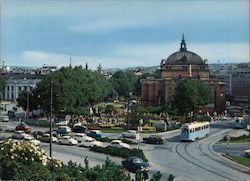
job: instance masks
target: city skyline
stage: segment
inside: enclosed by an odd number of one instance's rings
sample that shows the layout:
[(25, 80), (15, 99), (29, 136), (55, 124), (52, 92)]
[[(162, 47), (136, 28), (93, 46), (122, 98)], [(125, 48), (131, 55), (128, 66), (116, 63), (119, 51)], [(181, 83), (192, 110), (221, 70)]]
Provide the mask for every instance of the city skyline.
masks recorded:
[(97, 67), (99, 63), (105, 68), (123, 68), (137, 66), (155, 66), (159, 65), (162, 58), (166, 58), (173, 53), (179, 50), (182, 33), (184, 32), (188, 50), (196, 53), (204, 59), (208, 59), (208, 63), (244, 63), (249, 62), (249, 1), (245, 0), (236, 2), (232, 1), (222, 1), (218, 2), (212, 1), (159, 1), (155, 2), (145, 1), (126, 2), (120, 1), (59, 1), (55, 0), (51, 1), (36, 1), (24, 0), (20, 1), (12, 0), (1, 0), (1, 61), (5, 61), (7, 65), (34, 66), (41, 66), (45, 64), (63, 66), (69, 65), (71, 56), (73, 66), (78, 65), (83, 65), (87, 62), (92, 69)]

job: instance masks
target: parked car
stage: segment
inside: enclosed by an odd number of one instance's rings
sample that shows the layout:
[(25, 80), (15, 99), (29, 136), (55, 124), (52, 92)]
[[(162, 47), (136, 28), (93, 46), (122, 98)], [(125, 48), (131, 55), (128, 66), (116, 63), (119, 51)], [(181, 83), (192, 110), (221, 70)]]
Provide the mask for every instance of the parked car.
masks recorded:
[(245, 150), (244, 152), (246, 156), (246, 157), (250, 157), (250, 150)]
[(60, 137), (57, 141), (58, 144), (64, 144), (71, 145), (75, 145), (79, 142), (78, 141), (70, 136), (64, 136)]
[(71, 132), (71, 128), (68, 126), (59, 126), (56, 131), (58, 134), (66, 134)]
[(79, 133), (84, 133), (88, 130), (87, 127), (78, 125), (76, 127), (75, 125), (72, 129), (72, 132)]
[(122, 142), (121, 140), (115, 140), (111, 141), (111, 143), (109, 145), (109, 146), (119, 148), (125, 148), (130, 149), (130, 145), (127, 144)]
[(28, 137), (32, 137), (28, 134), (27, 134), (23, 131), (22, 131), (18, 130), (20, 131), (15, 131), (15, 132), (12, 136), (13, 139), (23, 139)]
[(93, 139), (94, 140), (89, 140), (81, 141), (83, 142), (79, 143), (79, 146), (88, 147), (93, 147), (97, 146), (102, 147), (103, 145), (103, 143), (99, 141), (97, 141)]
[(133, 130), (129, 130), (126, 132), (122, 133), (122, 137), (135, 139), (139, 139), (139, 133), (137, 131)]
[(31, 128), (25, 123), (21, 123), (20, 125), (16, 126), (16, 129), (14, 130), (21, 130), (25, 132), (26, 133), (30, 133), (31, 132)]
[[(38, 138), (36, 138), (42, 142), (50, 142), (50, 134), (46, 133), (41, 136), (38, 136)], [(58, 139), (56, 137), (52, 136), (52, 140), (51, 138), (52, 142), (56, 142)]]
[(162, 136), (158, 135), (150, 135), (149, 137), (145, 138), (143, 138), (143, 142), (145, 143), (154, 144), (163, 144), (164, 143), (166, 139)]
[(9, 121), (9, 117), (5, 115), (0, 115), (0, 121), (3, 122), (8, 122)]
[(99, 138), (104, 137), (104, 136), (100, 130), (92, 130), (88, 132), (87, 135), (88, 136), (95, 138)]
[(72, 138), (76, 139), (78, 142), (79, 143), (84, 142), (82, 141), (90, 140), (90, 141), (95, 139), (91, 137), (86, 135), (85, 133), (73, 133), (71, 134)]
[(150, 168), (148, 163), (142, 159), (138, 157), (128, 157), (128, 158), (122, 161), (122, 163), (123, 167), (129, 171), (130, 172), (135, 172), (139, 170), (139, 171), (143, 171), (147, 170), (147, 172)]
[(36, 145), (34, 146), (39, 146), (41, 143), (41, 141), (37, 140), (33, 137), (27, 137), (22, 140), (25, 142), (30, 143)]
[(41, 131), (34, 131), (33, 133), (32, 131), (32, 136), (37, 139), (43, 135), (44, 133)]

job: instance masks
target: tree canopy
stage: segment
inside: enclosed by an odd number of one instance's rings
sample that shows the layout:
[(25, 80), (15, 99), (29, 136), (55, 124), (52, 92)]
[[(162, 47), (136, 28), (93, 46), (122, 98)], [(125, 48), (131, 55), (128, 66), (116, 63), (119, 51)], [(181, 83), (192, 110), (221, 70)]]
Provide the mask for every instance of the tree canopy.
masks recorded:
[[(51, 87), (52, 85), (53, 95), (52, 94), (53, 101), (53, 109), (56, 111), (63, 110), (73, 112), (76, 108), (88, 106), (104, 99), (110, 94), (112, 89), (110, 84), (108, 80), (106, 80), (104, 76), (97, 72), (92, 72), (88, 70), (83, 70), (82, 66), (78, 66), (74, 68), (68, 67), (63, 67), (59, 70), (51, 73), (44, 78), (37, 86), (37, 88), (32, 91), (32, 98), (30, 101), (30, 107), (34, 104), (34, 108), (35, 107), (40, 104), (45, 110), (49, 110), (50, 105), (50, 101)], [(24, 93), (19, 96), (18, 102), (22, 107), (26, 107), (25, 104), (25, 100), (27, 100)]]
[(128, 97), (130, 94), (135, 92), (135, 90), (134, 86), (138, 79), (138, 76), (134, 75), (134, 73), (130, 71), (125, 72), (123, 71), (118, 71), (112, 76), (111, 81), (112, 85), (114, 89), (118, 92), (119, 96), (121, 96)]
[(5, 82), (3, 78), (1, 76), (0, 79), (0, 97), (1, 95), (1, 94), (3, 91), (5, 87)]
[(180, 81), (177, 85), (175, 92), (176, 92), (173, 98), (172, 105), (173, 108), (177, 109), (178, 114), (181, 115), (185, 115), (193, 111), (199, 106), (203, 106), (207, 104), (208, 104), (209, 96), (209, 88), (200, 80), (194, 80), (187, 79)]

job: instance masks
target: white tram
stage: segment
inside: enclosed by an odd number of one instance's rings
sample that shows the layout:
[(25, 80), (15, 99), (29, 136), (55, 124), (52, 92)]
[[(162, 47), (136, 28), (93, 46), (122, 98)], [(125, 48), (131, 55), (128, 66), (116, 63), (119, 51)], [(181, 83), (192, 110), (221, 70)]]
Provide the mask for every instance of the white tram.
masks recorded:
[(181, 140), (184, 141), (194, 141), (204, 137), (207, 137), (209, 134), (209, 130), (210, 126), (209, 122), (192, 122), (190, 123), (186, 123), (182, 125), (181, 130)]

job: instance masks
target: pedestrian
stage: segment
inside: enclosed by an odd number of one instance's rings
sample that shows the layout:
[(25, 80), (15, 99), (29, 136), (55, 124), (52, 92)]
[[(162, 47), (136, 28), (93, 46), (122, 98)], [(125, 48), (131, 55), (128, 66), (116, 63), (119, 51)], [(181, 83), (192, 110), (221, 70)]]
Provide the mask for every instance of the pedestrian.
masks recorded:
[(143, 173), (143, 179), (146, 181), (148, 178), (148, 174), (147, 170), (144, 170)]
[(87, 155), (84, 160), (85, 165), (85, 169), (86, 167), (88, 170), (89, 166), (89, 162), (88, 157)]

